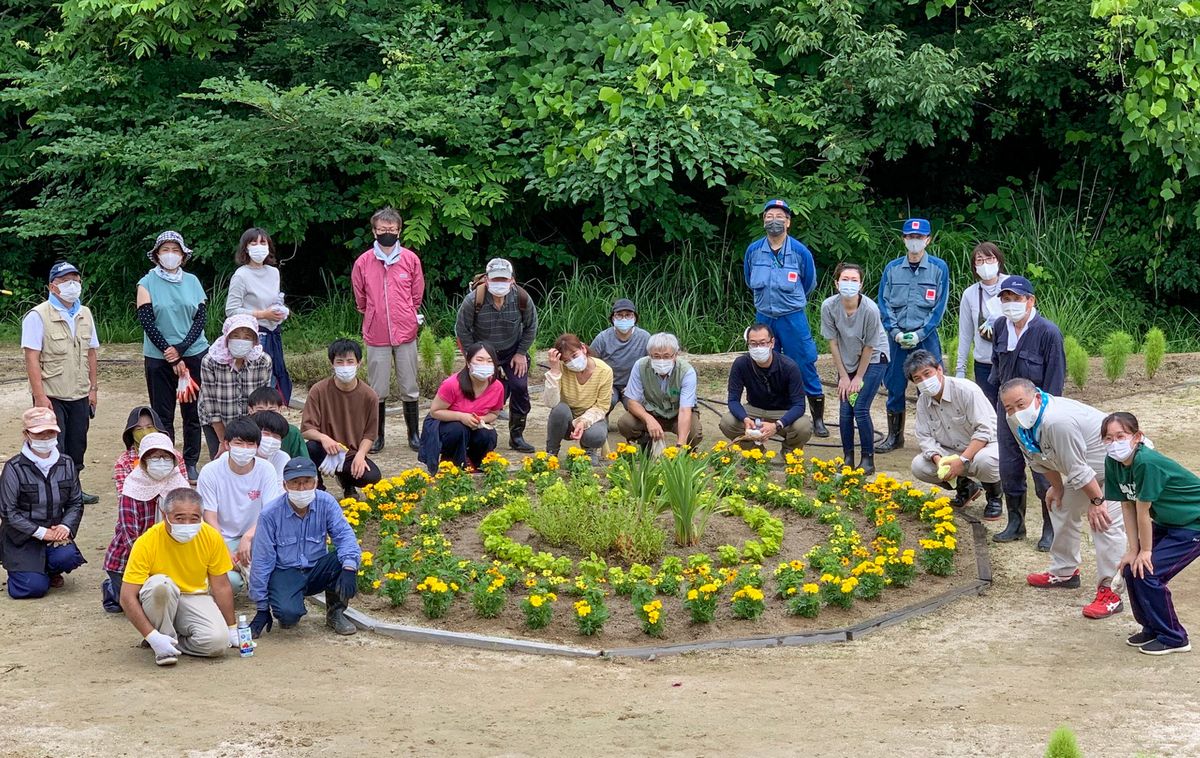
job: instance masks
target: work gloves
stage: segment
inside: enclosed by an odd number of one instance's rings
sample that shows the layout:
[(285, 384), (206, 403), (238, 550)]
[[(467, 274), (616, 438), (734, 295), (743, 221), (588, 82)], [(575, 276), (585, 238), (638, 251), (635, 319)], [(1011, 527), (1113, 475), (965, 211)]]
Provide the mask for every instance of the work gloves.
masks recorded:
[(902, 332), (896, 335), (895, 340), (903, 349), (909, 350), (914, 348), (918, 345), (920, 341), (915, 332)]
[(344, 569), (335, 581), (334, 588), (335, 592), (344, 600), (348, 600), (355, 596), (357, 589), (357, 571), (350, 569)]
[(250, 623), (250, 627), (253, 639), (258, 639), (264, 630), (269, 632), (273, 625), (273, 619), (269, 610), (259, 610)]

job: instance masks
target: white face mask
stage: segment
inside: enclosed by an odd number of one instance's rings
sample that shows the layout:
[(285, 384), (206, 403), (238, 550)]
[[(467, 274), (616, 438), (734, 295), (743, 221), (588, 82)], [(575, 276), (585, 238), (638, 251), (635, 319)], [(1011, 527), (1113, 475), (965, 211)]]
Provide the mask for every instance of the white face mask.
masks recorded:
[(493, 378), (495, 374), (495, 369), (494, 365), (490, 363), (484, 364), (478, 364), (474, 363), (470, 365), (470, 373), (472, 377), (481, 380), (487, 380)]
[(564, 364), (567, 370), (573, 372), (581, 372), (587, 367), (587, 355), (580, 353), (572, 359)]
[(1106, 445), (1106, 450), (1108, 457), (1120, 462), (1125, 462), (1131, 457), (1134, 451), (1134, 447), (1132, 438), (1127, 438), (1114, 441)]
[(162, 480), (168, 477), (177, 467), (177, 462), (173, 459), (160, 458), (149, 459), (146, 463), (146, 470), (148, 475), (155, 480)]
[(487, 285), (488, 291), (491, 295), (498, 297), (505, 297), (511, 290), (512, 285), (511, 282), (505, 281), (495, 281), (489, 280)]
[(296, 507), (302, 509), (309, 507), (316, 497), (316, 488), (304, 490), (287, 490), (288, 500)]
[(1032, 429), (1037, 421), (1040, 410), (1040, 405), (1032, 404), (1015, 412), (1011, 415), (1020, 427), (1026, 429)]
[(1009, 301), (1001, 304), (1001, 310), (1003, 314), (1009, 321), (1018, 322), (1025, 318), (1026, 314), (1026, 303), (1023, 301)]
[(341, 365), (343, 366), (335, 366), (333, 371), (336, 378), (344, 383), (348, 383), (356, 378), (358, 371), (357, 365), (351, 366)]
[(57, 448), (58, 440), (58, 436), (43, 440), (29, 440), (30, 449), (36, 453), (44, 455), (49, 453)]
[(186, 544), (195, 538), (200, 532), (203, 525), (202, 522), (191, 524), (174, 524), (168, 522), (168, 526), (170, 535), (173, 539), (182, 544)]
[(904, 243), (908, 252), (914, 254), (918, 253), (925, 249), (927, 243), (924, 238), (905, 238)]
[(78, 301), (80, 297), (82, 289), (82, 283), (69, 280), (57, 285), (59, 299), (66, 303), (73, 303)]
[(675, 359), (652, 359), (650, 361), (652, 370), (657, 374), (661, 376), (669, 375), (675, 367)]
[(937, 395), (942, 390), (942, 385), (941, 381), (937, 375), (933, 375), (917, 383), (918, 389), (923, 393), (933, 396)]
[(999, 264), (995, 262), (991, 263), (983, 263), (976, 266), (976, 272), (982, 281), (989, 281), (995, 278), (999, 272)]
[(258, 448), (258, 455), (264, 459), (268, 459), (278, 452), (281, 448), (282, 441), (278, 438), (270, 437), (264, 435), (261, 439)]
[(763, 364), (767, 362), (771, 356), (772, 348), (767, 346), (760, 347), (751, 347), (747, 350), (749, 355), (756, 363)]
[(227, 342), (227, 347), (231, 355), (236, 358), (243, 358), (248, 355), (254, 346), (253, 340), (239, 339), (229, 339)]
[(622, 319), (621, 317), (613, 320), (614, 327), (621, 333), (629, 333), (634, 327), (636, 322), (635, 319), (629, 318)]
[(856, 281), (848, 280), (838, 282), (838, 290), (840, 295), (844, 298), (849, 299), (858, 295), (861, 290), (861, 283)]
[(247, 246), (247, 252), (252, 261), (256, 263), (261, 263), (269, 256), (269, 246), (264, 244), (252, 244)]
[(168, 252), (158, 254), (158, 260), (160, 267), (169, 272), (179, 268), (182, 262), (182, 254)]
[(232, 446), (229, 449), (229, 456), (232, 462), (239, 466), (244, 466), (250, 463), (256, 457), (257, 447), (252, 448), (248, 447)]

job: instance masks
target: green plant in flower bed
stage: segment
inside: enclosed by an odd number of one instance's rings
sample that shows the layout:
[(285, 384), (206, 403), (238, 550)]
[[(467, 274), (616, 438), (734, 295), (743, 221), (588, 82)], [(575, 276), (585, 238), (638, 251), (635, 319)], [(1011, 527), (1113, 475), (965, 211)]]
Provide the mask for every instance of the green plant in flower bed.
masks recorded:
[(630, 507), (618, 491), (601, 492), (597, 484), (568, 485), (561, 481), (557, 481), (547, 487), (532, 504), (525, 519), (526, 523), (548, 543), (555, 546), (572, 545), (587, 553), (606, 554), (611, 552), (626, 560), (644, 561), (658, 558), (665, 540), (665, 534), (654, 522), (655, 514), (651, 511), (639, 511)]
[(880, 555), (871, 560), (864, 560), (852, 569), (851, 576), (859, 581), (856, 590), (858, 598), (865, 600), (875, 600), (879, 599), (888, 582), (886, 575), (886, 556)]
[(733, 616), (738, 619), (751, 620), (759, 619), (765, 608), (763, 590), (748, 583), (739, 587), (733, 594), (731, 600)]
[(788, 601), (787, 612), (791, 615), (806, 618), (817, 618), (821, 607), (820, 586), (815, 583), (806, 583), (801, 585)]
[(731, 545), (721, 545), (716, 548), (718, 561), (721, 566), (734, 566), (741, 562), (741, 551), (737, 548)]
[(776, 598), (787, 598), (795, 595), (799, 587), (804, 583), (806, 567), (802, 561), (794, 560), (778, 564), (774, 572), (774, 576), (776, 584)]
[(659, 512), (669, 512), (673, 518), (675, 543), (680, 546), (698, 545), (710, 517), (725, 510), (724, 502), (708, 487), (711, 478), (706, 459), (688, 453), (686, 448), (669, 447), (664, 450), (660, 464), (663, 484), (659, 508)]
[(381, 580), (376, 580), (376, 589), (395, 606), (402, 606), (412, 590), (413, 581), (408, 573), (401, 571), (391, 571), (384, 574)]
[(600, 632), (604, 624), (609, 619), (609, 611), (605, 602), (605, 595), (601, 586), (589, 586), (583, 590), (579, 600), (574, 603), (575, 618), (579, 633), (584, 636), (591, 636)]
[(472, 591), (472, 605), (480, 618), (495, 618), (499, 616), (507, 601), (507, 588), (511, 581), (498, 566), (492, 566), (487, 569), (483, 576), (476, 581)]
[(823, 601), (828, 605), (847, 609), (853, 606), (854, 595), (859, 583), (855, 577), (843, 577), (829, 573), (822, 575), (820, 583), (820, 591)]
[(710, 574), (705, 565), (694, 571), (689, 571), (688, 582), (685, 596), (684, 607), (689, 613), (693, 623), (705, 623), (710, 622), (714, 619), (722, 583), (721, 579)]
[(675, 556), (668, 556), (663, 559), (657, 579), (657, 589), (660, 594), (671, 597), (678, 595), (682, 585), (684, 568), (682, 560)]
[(521, 606), (525, 619), (526, 627), (531, 630), (536, 630), (546, 627), (551, 621), (553, 614), (553, 604), (557, 599), (557, 595), (550, 590), (535, 586), (529, 593), (523, 601)]
[(416, 589), (422, 600), (422, 609), (427, 618), (436, 619), (444, 617), (459, 589), (459, 585), (453, 580), (447, 581), (435, 575), (429, 575), (417, 585)]

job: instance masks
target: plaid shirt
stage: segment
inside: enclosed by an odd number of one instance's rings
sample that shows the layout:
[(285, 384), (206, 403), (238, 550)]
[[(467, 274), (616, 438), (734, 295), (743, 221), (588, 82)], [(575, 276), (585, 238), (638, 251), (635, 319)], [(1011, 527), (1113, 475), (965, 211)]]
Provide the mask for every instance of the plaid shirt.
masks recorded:
[(536, 306), (530, 300), (523, 315), (519, 308), (517, 294), (514, 288), (505, 298), (498, 312), (490, 295), (485, 296), (484, 302), (477, 315), (475, 308), (475, 291), (469, 293), (459, 308), (455, 328), (456, 335), (463, 349), (475, 342), (482, 342), (491, 346), (497, 353), (507, 354), (515, 349), (515, 354), (526, 354), (532, 346), (538, 330), (538, 320)]
[[(157, 499), (153, 501), (137, 501), (122, 494), (124, 481), (138, 463), (138, 457), (136, 448), (129, 448), (115, 461), (113, 477), (116, 487), (118, 503), (118, 513), (114, 536), (105, 554), (104, 565), (105, 571), (123, 572), (134, 541), (156, 522)], [(187, 474), (185, 464), (180, 463), (179, 472), (186, 480)]]
[(202, 362), (198, 412), (200, 424), (210, 424), (215, 421), (226, 423), (247, 413), (249, 395), (255, 390), (268, 384), (272, 376), (272, 365), (270, 357), (264, 354), (257, 361), (246, 361), (241, 371), (234, 369), (233, 362), (222, 364), (206, 356)]

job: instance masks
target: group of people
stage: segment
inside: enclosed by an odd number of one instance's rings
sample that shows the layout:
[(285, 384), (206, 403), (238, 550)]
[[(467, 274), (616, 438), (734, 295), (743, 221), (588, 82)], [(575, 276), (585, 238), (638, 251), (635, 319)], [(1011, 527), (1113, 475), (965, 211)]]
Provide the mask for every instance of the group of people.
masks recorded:
[[(507, 408), (508, 447), (527, 454), (530, 354), (538, 335), (538, 309), (507, 259), (493, 258), (460, 303), (455, 326), (465, 365), (440, 385), (422, 425), (418, 405), (416, 344), (425, 286), (420, 257), (400, 244), (401, 216), (388, 207), (371, 217), (373, 244), (354, 261), (351, 279), (365, 344), (340, 338), (327, 347), (331, 375), (309, 389), (298, 429), (280, 413), (292, 396), (279, 329), (288, 318), (273, 240), (264, 229), (248, 229), (238, 243), (221, 337), (206, 341), (206, 295), (198, 279), (183, 269), (193, 253), (176, 231), (161, 233), (148, 255), (153, 267), (136, 286), (149, 403), (132, 409), (113, 470), (119, 504), (115, 532), (104, 559), (103, 607), (126, 615), (164, 666), (183, 654), (214, 656), (235, 644), (234, 594), (243, 592), (255, 606), (252, 634), (294, 626), (305, 613), (304, 597), (324, 592), (327, 625), (342, 635), (356, 631), (344, 614), (355, 591), (361, 551), (328, 486), (334, 479), (346, 497), (382, 477), (370, 456), (384, 449), (386, 409), (393, 373), (398, 380), (408, 445), (431, 470), (444, 461), (475, 469), (498, 444), (497, 422)], [(1003, 254), (992, 242), (972, 251), (977, 280), (961, 294), (959, 347), (954, 377), (943, 366), (938, 330), (950, 293), (949, 267), (927, 251), (932, 236), (928, 220), (908, 219), (901, 230), (906, 252), (882, 270), (876, 301), (863, 294), (868, 272), (854, 263), (840, 263), (833, 275), (836, 292), (820, 303), (820, 326), (836, 370), (841, 445), (846, 462), (874, 474), (876, 453), (904, 448), (906, 385), (917, 386), (915, 479), (953, 489), (956, 508), (985, 495), (984, 518), (999, 519), (1007, 503), (1008, 523), (993, 539), (1001, 543), (1025, 538), (1026, 466), (1032, 468), (1045, 526), (1038, 547), (1051, 553), (1049, 570), (1028, 576), (1029, 585), (1044, 588), (1080, 587), (1080, 541), (1085, 519), (1097, 548), (1097, 593), (1083, 615), (1101, 619), (1124, 608), (1113, 579), (1122, 574), (1141, 632), (1129, 640), (1148, 654), (1190, 649), (1165, 583), (1200, 554), (1200, 479), (1152, 449), (1130, 414), (1108, 414), (1061, 396), (1065, 369), (1061, 332), (1038, 312), (1032, 282), (1005, 273)], [(98, 500), (79, 486), (89, 425), (98, 397), (96, 330), (76, 266), (62, 260), (49, 273), (48, 298), (23, 321), (22, 344), (34, 404), (22, 417), (25, 444), (0, 473), (0, 554), (12, 598), (40, 598), (86, 561), (75, 544), (84, 506)], [(597, 458), (608, 442), (610, 415), (622, 405), (616, 427), (626, 440), (652, 450), (670, 435), (693, 447), (703, 440), (695, 371), (674, 334), (643, 330), (635, 303), (620, 298), (610, 307), (609, 326), (588, 343), (571, 333), (559, 335), (548, 352), (541, 402), (548, 408), (545, 450), (557, 456), (565, 440)], [(785, 201), (772, 199), (763, 209), (764, 236), (746, 249), (744, 272), (757, 317), (743, 332), (747, 348), (730, 366), (721, 433), (747, 447), (778, 439), (786, 452), (829, 434), (807, 307), (818, 281), (812, 253), (789, 233), (793, 214)], [(887, 387), (887, 433), (878, 445), (869, 409), (881, 385)], [(200, 436), (206, 436), (211, 463), (199, 470)], [(182, 434), (175, 434), (176, 405), (182, 416)]]

